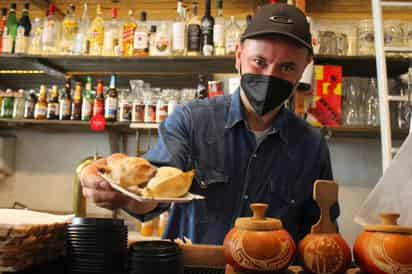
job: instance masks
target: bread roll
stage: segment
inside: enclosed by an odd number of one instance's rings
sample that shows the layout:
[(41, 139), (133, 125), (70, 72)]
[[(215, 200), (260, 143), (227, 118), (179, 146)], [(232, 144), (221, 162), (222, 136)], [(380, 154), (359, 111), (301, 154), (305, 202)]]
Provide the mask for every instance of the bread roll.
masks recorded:
[(173, 198), (180, 197), (186, 194), (189, 190), (191, 186), (192, 180), (194, 175), (194, 171), (183, 172), (179, 169), (171, 167), (160, 167), (157, 172), (156, 176), (152, 178), (142, 192), (144, 197), (151, 198), (157, 197), (158, 198)]
[(149, 181), (156, 173), (156, 168), (150, 164), (147, 160), (137, 157), (123, 157), (119, 155), (117, 157), (113, 157), (107, 160), (110, 172), (110, 176), (120, 185), (126, 188), (132, 186), (139, 186)]

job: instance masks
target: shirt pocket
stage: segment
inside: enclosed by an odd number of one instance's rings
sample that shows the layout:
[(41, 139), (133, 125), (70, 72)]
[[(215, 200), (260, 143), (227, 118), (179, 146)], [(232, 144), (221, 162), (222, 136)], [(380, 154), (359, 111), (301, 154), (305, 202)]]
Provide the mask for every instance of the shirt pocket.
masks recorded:
[(195, 175), (193, 183), (192, 182), (191, 192), (204, 196), (205, 198), (204, 202), (205, 206), (203, 218), (196, 220), (202, 222), (208, 222), (216, 220), (216, 219), (223, 208), (222, 207), (226, 190), (227, 190), (229, 179), (224, 173), (215, 169), (207, 168), (197, 168), (195, 171)]

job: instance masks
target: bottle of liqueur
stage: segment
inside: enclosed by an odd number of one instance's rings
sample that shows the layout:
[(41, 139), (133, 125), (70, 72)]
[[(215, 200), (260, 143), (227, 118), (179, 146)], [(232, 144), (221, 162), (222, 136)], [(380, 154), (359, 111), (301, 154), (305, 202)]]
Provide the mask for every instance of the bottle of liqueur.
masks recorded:
[(53, 84), (52, 89), (49, 99), (48, 98), (47, 112), (46, 117), (47, 115), (47, 120), (58, 120), (59, 118), (59, 100), (58, 96), (59, 96), (58, 88), (55, 84), (54, 86)]
[(12, 3), (10, 7), (10, 9), (6, 19), (6, 24), (3, 35), (2, 40), (3, 38), (2, 45), (3, 49), (3, 53), (14, 53), (16, 34), (17, 36), (17, 25), (16, 8), (16, 4)]
[(198, 5), (195, 1), (192, 4), (192, 15), (189, 21), (188, 26), (187, 51), (187, 55), (190, 56), (197, 56), (201, 55), (201, 32), (200, 23), (201, 25), (200, 19), (198, 15)]
[(140, 21), (137, 25), (134, 38), (134, 53), (133, 51), (134, 56), (148, 56), (149, 52), (149, 30), (146, 22), (147, 18), (147, 13), (143, 11), (142, 10), (140, 17)]
[(99, 80), (97, 84), (96, 91), (96, 96), (94, 100), (93, 109), (93, 116), (97, 115), (98, 114), (102, 116), (104, 116), (104, 107), (105, 101), (103, 93), (104, 89), (102, 80)]
[(25, 101), (24, 110), (24, 119), (32, 119), (34, 118), (34, 114), (35, 106), (37, 102), (38, 98), (37, 100), (36, 91), (33, 89), (32, 89), (27, 97)]
[(38, 101), (36, 102), (34, 112), (34, 119), (39, 120), (43, 120), (47, 119), (47, 90), (45, 85), (41, 85), (40, 90)]
[(4, 52), (3, 51), (3, 37), (5, 30), (6, 26), (7, 12), (7, 8), (2, 8), (2, 10), (0, 20), (0, 53)]
[(234, 16), (230, 16), (230, 22), (226, 30), (226, 39), (225, 43), (226, 47), (226, 54), (229, 55), (234, 55), (236, 50), (236, 43), (240, 40), (241, 34), (241, 29), (238, 24), (237, 24)]
[(134, 37), (136, 28), (137, 28), (136, 19), (135, 20), (133, 9), (130, 9), (128, 13), (129, 17), (123, 26), (123, 55), (126, 56), (133, 56)]
[(216, 19), (215, 17), (215, 22), (213, 32), (214, 50), (214, 54), (218, 56), (222, 56), (225, 55), (225, 20), (223, 16), (223, 0), (219, 0), (217, 1), (218, 13)]
[(74, 49), (74, 54), (77, 55), (87, 55), (89, 54), (90, 46), (89, 36), (90, 24), (90, 19), (88, 15), (88, 6), (86, 1), (84, 4), (82, 17), (81, 17), (79, 26), (78, 31), (75, 38)]
[(93, 20), (91, 24), (90, 35), (90, 55), (100, 56), (102, 52), (103, 45), (104, 39), (104, 20), (102, 17), (101, 6), (98, 4), (96, 8), (96, 16)]
[(185, 42), (186, 24), (183, 12), (183, 5), (182, 1), (179, 0), (177, 3), (177, 11), (178, 15), (176, 19), (172, 25), (172, 54), (175, 56), (183, 56), (185, 53)]
[(104, 41), (103, 46), (102, 55), (107, 56), (119, 56), (120, 54), (119, 32), (120, 27), (118, 22), (117, 15), (117, 8), (112, 8), (112, 18), (107, 24), (105, 30)]
[(211, 0), (206, 0), (205, 14), (202, 18), (201, 23), (201, 36), (202, 52), (204, 56), (212, 56), (214, 52), (213, 35), (214, 23), (214, 19), (211, 15)]
[(59, 52), (60, 39), (61, 29), (61, 24), (55, 15), (56, 9), (55, 4), (49, 4), (48, 15), (44, 20), (42, 38), (42, 52), (45, 54), (58, 54)]
[(70, 120), (71, 116), (71, 106), (72, 102), (71, 91), (71, 78), (67, 76), (64, 91), (60, 99), (59, 104), (59, 120)]
[(74, 53), (74, 46), (76, 35), (78, 32), (79, 27), (78, 22), (75, 15), (75, 6), (71, 3), (68, 9), (66, 17), (63, 19), (62, 26), (61, 49), (61, 53), (65, 55), (70, 55)]
[(109, 121), (116, 121), (117, 116), (118, 100), (118, 93), (116, 87), (116, 76), (112, 74), (110, 82), (110, 86), (105, 99), (105, 104), (104, 109), (105, 107), (104, 115), (106, 120)]
[(94, 93), (92, 89), (92, 78), (88, 76), (87, 81), (83, 95), (82, 105), (81, 114), (81, 120), (84, 121), (89, 121), (91, 118), (93, 113), (93, 109)]
[(29, 16), (29, 3), (25, 3), (22, 16), (19, 21), (17, 28), (16, 40), (15, 53), (27, 53), (29, 44), (28, 45), (29, 39), (29, 38), (32, 26), (31, 23)]
[(70, 119), (73, 120), (81, 120), (82, 100), (82, 91), (81, 82), (77, 82), (76, 85), (74, 94), (72, 102), (71, 111), (71, 115)]

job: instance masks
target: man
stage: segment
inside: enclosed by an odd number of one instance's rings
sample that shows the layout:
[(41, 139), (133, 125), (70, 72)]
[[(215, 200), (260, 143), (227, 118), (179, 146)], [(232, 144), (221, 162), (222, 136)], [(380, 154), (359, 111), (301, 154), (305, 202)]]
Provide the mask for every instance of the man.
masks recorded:
[[(313, 53), (309, 26), (303, 13), (294, 7), (281, 3), (260, 8), (243, 35), (236, 51), (236, 67), (241, 75), (241, 88), (231, 96), (222, 96), (204, 100), (198, 100), (181, 106), (160, 126), (158, 143), (144, 157), (154, 164), (174, 166), (186, 171), (195, 168), (196, 174), (190, 192), (205, 195), (206, 199), (185, 204), (177, 204), (170, 208), (170, 215), (165, 238), (189, 237), (194, 243), (222, 244), (224, 237), (233, 225), (237, 217), (251, 215), (250, 203), (261, 202), (270, 204), (266, 215), (281, 219), (284, 226), (298, 242), (309, 230), (319, 217), (319, 211), (312, 198), (313, 184), (316, 179), (332, 179), (332, 174), (327, 144), (317, 131), (284, 107), (284, 103), (293, 93), (306, 66), (311, 62)], [(81, 178), (85, 195), (93, 199), (97, 205), (107, 208), (122, 208), (144, 221), (166, 210), (170, 205), (152, 203), (137, 203), (114, 191), (97, 175), (95, 165), (84, 169)], [(331, 212), (335, 220), (340, 213), (337, 204)]]

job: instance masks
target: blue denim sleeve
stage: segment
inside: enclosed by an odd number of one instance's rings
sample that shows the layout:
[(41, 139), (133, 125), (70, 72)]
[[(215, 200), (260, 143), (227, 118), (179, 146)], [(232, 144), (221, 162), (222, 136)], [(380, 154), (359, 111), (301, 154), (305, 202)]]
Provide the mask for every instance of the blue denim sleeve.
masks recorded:
[(159, 125), (158, 136), (159, 134), (158, 141), (155, 146), (146, 153), (143, 157), (155, 165), (160, 166), (173, 166), (183, 170), (187, 170), (191, 168), (190, 163), (190, 152), (191, 144), (190, 146), (191, 136), (191, 117), (189, 107), (186, 105), (179, 105), (167, 119)]
[[(155, 146), (146, 153), (143, 157), (155, 165), (160, 166), (173, 166), (183, 170), (191, 169), (189, 161), (190, 157), (191, 124), (190, 109), (185, 105), (179, 105), (167, 119), (159, 125), (158, 136), (159, 134), (158, 141)], [(154, 210), (145, 214), (139, 215), (124, 209), (127, 213), (143, 222), (155, 218), (170, 207), (170, 204), (159, 204)]]

